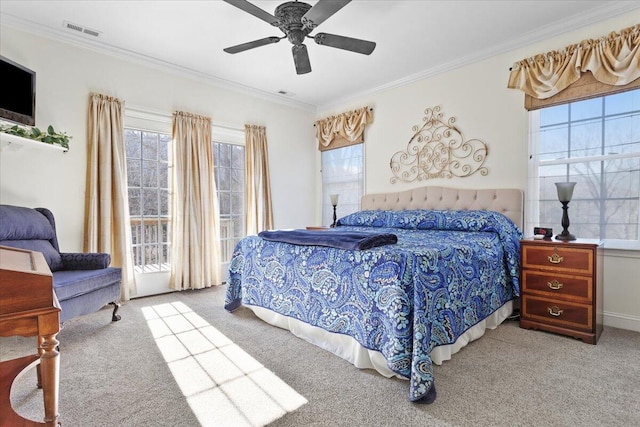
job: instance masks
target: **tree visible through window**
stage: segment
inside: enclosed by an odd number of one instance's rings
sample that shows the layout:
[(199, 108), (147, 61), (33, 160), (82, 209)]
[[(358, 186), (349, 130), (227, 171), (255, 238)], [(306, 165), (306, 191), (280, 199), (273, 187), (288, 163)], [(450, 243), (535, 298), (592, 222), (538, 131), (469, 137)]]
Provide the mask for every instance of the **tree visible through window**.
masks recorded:
[(640, 241), (640, 89), (626, 92), (559, 105), (532, 112), (532, 168), (529, 189), (537, 198), (538, 215), (531, 219), (538, 225), (551, 226), (560, 230), (561, 209), (554, 182), (573, 181), (577, 183), (569, 206), (570, 230), (576, 237), (615, 240)]
[(169, 271), (170, 219), (170, 164), (169, 159), (171, 135), (132, 129), (125, 129), (125, 143), (129, 202), (131, 222), (134, 264), (137, 273), (142, 273), (162, 271)]

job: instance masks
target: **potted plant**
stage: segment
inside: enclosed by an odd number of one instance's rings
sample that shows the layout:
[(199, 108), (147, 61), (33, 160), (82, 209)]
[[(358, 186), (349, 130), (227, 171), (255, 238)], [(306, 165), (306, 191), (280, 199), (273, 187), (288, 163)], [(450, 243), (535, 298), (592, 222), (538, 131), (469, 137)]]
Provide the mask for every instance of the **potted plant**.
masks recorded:
[(26, 128), (18, 125), (12, 125), (0, 124), (0, 132), (9, 134), (42, 142), (48, 144), (58, 145), (66, 149), (69, 149), (69, 141), (72, 137), (63, 132), (57, 132), (50, 124), (48, 127), (46, 132), (41, 131), (39, 128), (35, 127)]

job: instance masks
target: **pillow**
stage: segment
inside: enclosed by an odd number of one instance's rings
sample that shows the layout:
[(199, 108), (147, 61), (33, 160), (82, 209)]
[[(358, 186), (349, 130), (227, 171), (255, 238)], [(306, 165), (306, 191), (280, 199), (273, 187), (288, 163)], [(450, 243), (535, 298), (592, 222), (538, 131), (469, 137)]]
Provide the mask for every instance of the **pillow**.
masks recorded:
[(55, 232), (48, 219), (38, 211), (30, 208), (7, 205), (0, 205), (0, 240), (49, 240), (55, 238)]
[(31, 208), (8, 205), (0, 205), (0, 245), (9, 246), (43, 253), (45, 259), (51, 271), (57, 271), (63, 268), (63, 264), (60, 254), (53, 246), (50, 240), (55, 238), (55, 231), (48, 219), (42, 214), (36, 210)]
[(364, 210), (349, 214), (341, 218), (337, 222), (337, 226), (356, 226), (379, 227), (390, 227), (390, 217), (393, 213), (393, 211), (377, 210)]

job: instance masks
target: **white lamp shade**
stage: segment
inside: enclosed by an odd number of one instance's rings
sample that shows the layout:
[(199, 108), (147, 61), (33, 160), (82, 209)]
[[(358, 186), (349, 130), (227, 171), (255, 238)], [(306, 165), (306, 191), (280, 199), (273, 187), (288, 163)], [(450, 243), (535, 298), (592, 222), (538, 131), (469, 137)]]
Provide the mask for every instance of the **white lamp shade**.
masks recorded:
[(558, 198), (560, 202), (567, 202), (571, 201), (572, 196), (576, 182), (558, 182), (556, 183)]
[(338, 194), (331, 194), (330, 197), (331, 203), (333, 206), (337, 206), (338, 202), (339, 196)]

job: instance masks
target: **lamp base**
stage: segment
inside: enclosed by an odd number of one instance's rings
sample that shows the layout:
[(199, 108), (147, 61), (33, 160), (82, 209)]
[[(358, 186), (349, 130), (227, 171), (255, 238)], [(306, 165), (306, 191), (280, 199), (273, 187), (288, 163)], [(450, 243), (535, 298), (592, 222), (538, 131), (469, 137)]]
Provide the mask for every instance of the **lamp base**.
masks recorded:
[(336, 227), (337, 220), (336, 209), (337, 205), (332, 205), (333, 207), (333, 223), (329, 226), (332, 228)]
[(563, 201), (561, 200), (562, 207), (563, 213), (561, 224), (563, 228), (562, 232), (555, 237), (556, 240), (566, 241), (570, 241), (577, 240), (575, 236), (569, 233), (568, 226), (569, 228), (570, 223), (568, 215), (568, 206), (569, 200)]
[(556, 241), (557, 240), (566, 241), (570, 241), (577, 240), (575, 236), (572, 234), (563, 232), (555, 236)]

